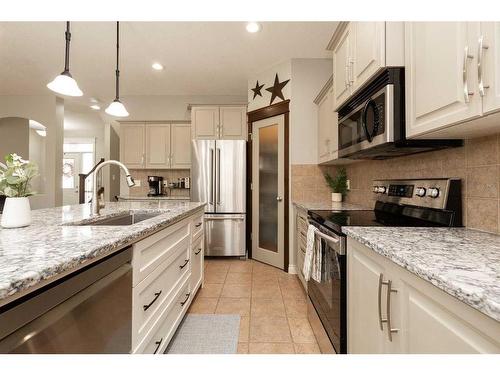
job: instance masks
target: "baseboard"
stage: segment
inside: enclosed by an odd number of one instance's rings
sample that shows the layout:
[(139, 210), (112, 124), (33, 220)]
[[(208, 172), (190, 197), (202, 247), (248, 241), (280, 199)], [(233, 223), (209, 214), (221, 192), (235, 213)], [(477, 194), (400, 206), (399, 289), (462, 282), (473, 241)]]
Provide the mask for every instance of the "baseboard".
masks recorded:
[(298, 274), (297, 266), (295, 265), (290, 264), (288, 268), (288, 273), (291, 274)]

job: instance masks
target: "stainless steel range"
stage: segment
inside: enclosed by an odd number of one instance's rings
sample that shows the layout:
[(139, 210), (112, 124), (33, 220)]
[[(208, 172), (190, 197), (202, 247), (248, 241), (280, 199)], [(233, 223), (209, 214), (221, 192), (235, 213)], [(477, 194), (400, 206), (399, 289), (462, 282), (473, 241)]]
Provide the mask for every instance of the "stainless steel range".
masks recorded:
[[(386, 180), (379, 180), (373, 181), (373, 190), (376, 200), (374, 210), (351, 211), (312, 210), (308, 212), (310, 224), (314, 225), (318, 230), (317, 235), (321, 244), (322, 268), (321, 272), (322, 276), (319, 283), (311, 279), (308, 283), (308, 294), (311, 302), (334, 349), (338, 353), (347, 353), (347, 337), (346, 296), (347, 266), (346, 262), (347, 238), (342, 232), (342, 226), (392, 226), (429, 227), (434, 226), (453, 227), (462, 225), (461, 190), (461, 179), (447, 178), (436, 179)], [(313, 329), (315, 325), (311, 322)]]

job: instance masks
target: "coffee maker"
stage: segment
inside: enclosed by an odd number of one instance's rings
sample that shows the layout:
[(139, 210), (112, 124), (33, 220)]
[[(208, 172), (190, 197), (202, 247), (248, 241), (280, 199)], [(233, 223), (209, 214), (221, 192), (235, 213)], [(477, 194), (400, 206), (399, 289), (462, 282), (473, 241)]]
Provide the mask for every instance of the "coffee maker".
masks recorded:
[(148, 176), (149, 190), (148, 196), (159, 196), (163, 195), (163, 177), (159, 176)]

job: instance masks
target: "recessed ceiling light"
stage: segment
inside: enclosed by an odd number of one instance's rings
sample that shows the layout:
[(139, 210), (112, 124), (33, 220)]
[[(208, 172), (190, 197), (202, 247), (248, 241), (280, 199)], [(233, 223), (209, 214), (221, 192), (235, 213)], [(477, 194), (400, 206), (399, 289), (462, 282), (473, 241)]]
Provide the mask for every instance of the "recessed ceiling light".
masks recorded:
[(254, 22), (248, 22), (246, 26), (246, 30), (250, 33), (255, 33), (261, 31), (262, 27), (260, 23)]
[(95, 104), (91, 105), (90, 104), (90, 108), (94, 110), (100, 110), (101, 108), (99, 105)]
[(152, 64), (152, 68), (155, 70), (160, 71), (164, 69), (162, 65), (159, 63), (156, 62)]

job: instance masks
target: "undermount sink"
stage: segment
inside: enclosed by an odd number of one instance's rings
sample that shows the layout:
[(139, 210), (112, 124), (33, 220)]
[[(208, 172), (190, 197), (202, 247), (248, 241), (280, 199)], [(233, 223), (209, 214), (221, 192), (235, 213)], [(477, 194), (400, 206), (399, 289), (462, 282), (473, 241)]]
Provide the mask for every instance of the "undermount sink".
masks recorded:
[(89, 222), (77, 225), (86, 226), (123, 226), (132, 225), (145, 220), (153, 218), (163, 213), (164, 212), (146, 213), (134, 213), (133, 212), (120, 215)]

